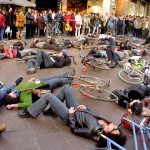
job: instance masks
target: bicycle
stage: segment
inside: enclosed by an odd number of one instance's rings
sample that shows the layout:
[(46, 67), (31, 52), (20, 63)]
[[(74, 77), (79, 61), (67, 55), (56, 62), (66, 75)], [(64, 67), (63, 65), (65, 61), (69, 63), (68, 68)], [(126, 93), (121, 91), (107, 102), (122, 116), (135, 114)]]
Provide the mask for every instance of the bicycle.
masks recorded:
[[(81, 51), (81, 49), (78, 49), (80, 58), (82, 58), (81, 64), (82, 63), (83, 64), (82, 69), (84, 71), (86, 71), (86, 68), (87, 66), (94, 69), (98, 69), (109, 70), (110, 68), (108, 62), (101, 60), (101, 58), (95, 58), (91, 56), (85, 56), (87, 57), (82, 56)], [(100, 48), (102, 48), (101, 46)]]
[(109, 65), (108, 62), (101, 60), (101, 58), (95, 58), (90, 56), (86, 56), (88, 57), (85, 57), (83, 61), (83, 65), (82, 70), (85, 71), (86, 71), (86, 68), (87, 66), (92, 68), (95, 69), (99, 69), (108, 70), (111, 68), (107, 65)]
[(52, 37), (57, 37), (61, 36), (61, 31), (57, 28), (55, 24), (54, 25), (52, 28), (47, 22), (45, 30), (45, 34), (47, 38)]
[(81, 76), (70, 76), (68, 77), (73, 79), (73, 80), (71, 84), (71, 85), (76, 87), (79, 88), (79, 92), (83, 95), (82, 96), (96, 100), (104, 101), (109, 102), (113, 102), (118, 100), (118, 96), (117, 96), (111, 92), (105, 89), (105, 88), (109, 86), (111, 82), (111, 80), (107, 81), (101, 78), (91, 76), (87, 76), (83, 75)]
[[(143, 119), (141, 122), (141, 119), (138, 117), (132, 114), (124, 114), (121, 120), (121, 124), (123, 124), (125, 128), (127, 128), (133, 131), (134, 142), (135, 150), (138, 150), (138, 146), (136, 132), (140, 132), (142, 140), (143, 148), (145, 150), (147, 150), (146, 140), (144, 134), (145, 133), (149, 141), (150, 141), (150, 117), (149, 119), (149, 123), (148, 121), (147, 125), (143, 126), (142, 123)], [(128, 119), (129, 118), (131, 119)]]
[(147, 73), (148, 76), (150, 71), (150, 66), (149, 61), (147, 61), (143, 59), (142, 58), (141, 62), (137, 63), (139, 62), (134, 62), (133, 64), (127, 63), (128, 64), (124, 66), (123, 69), (118, 72), (118, 75), (119, 79), (120, 79), (126, 83), (136, 85), (134, 84), (139, 84), (143, 83), (144, 79), (144, 77)]

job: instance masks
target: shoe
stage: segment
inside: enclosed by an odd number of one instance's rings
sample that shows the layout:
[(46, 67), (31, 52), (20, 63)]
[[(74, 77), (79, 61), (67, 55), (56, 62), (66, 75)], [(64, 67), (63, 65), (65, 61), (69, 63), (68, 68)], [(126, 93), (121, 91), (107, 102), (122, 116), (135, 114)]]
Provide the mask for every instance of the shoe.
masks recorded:
[(28, 74), (32, 74), (36, 73), (36, 69), (34, 68), (30, 68), (25, 72)]
[(48, 110), (44, 111), (43, 110), (43, 115), (55, 117), (53, 118), (57, 118), (57, 115), (54, 110), (52, 110), (51, 106)]
[(26, 108), (23, 112), (18, 112), (18, 116), (22, 118), (27, 118), (32, 117)]
[(3, 82), (0, 81), (0, 90), (3, 86)]
[(123, 63), (124, 65), (123, 61), (118, 61), (119, 66), (122, 67), (123, 67)]
[(6, 125), (2, 124), (0, 126), (0, 134), (6, 130)]
[(22, 82), (23, 78), (21, 75), (20, 77), (17, 77), (19, 78), (15, 81), (16, 85), (20, 84)]
[(72, 66), (68, 72), (68, 76), (74, 76), (76, 72), (74, 68)]

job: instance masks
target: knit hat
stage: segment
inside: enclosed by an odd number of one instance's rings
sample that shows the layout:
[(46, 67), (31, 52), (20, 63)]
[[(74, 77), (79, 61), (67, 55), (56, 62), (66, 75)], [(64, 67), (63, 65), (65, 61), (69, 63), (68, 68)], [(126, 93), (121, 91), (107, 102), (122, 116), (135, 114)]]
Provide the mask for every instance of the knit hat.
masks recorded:
[(67, 50), (63, 50), (65, 49), (61, 50), (61, 52), (65, 55), (63, 56), (68, 56), (68, 54)]

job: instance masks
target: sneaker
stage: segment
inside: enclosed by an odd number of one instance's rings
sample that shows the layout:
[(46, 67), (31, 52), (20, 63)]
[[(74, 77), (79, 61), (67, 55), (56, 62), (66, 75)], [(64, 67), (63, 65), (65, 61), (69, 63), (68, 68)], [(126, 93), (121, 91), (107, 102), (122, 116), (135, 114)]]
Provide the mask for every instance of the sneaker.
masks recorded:
[(0, 134), (6, 130), (6, 125), (2, 124), (0, 126)]
[(53, 118), (57, 118), (57, 115), (55, 111), (53, 110), (52, 110), (51, 106), (48, 110), (44, 111), (43, 110), (43, 115), (55, 117)]
[(23, 78), (21, 75), (20, 77), (17, 77), (19, 78), (15, 81), (16, 85), (20, 84), (22, 82)]
[(36, 73), (36, 69), (34, 68), (30, 68), (25, 72), (28, 74), (32, 74)]
[(123, 67), (123, 61), (118, 61), (118, 65), (121, 67)]
[(0, 90), (3, 86), (3, 82), (0, 81)]
[(23, 112), (18, 112), (18, 116), (22, 118), (27, 118), (32, 117), (26, 108)]

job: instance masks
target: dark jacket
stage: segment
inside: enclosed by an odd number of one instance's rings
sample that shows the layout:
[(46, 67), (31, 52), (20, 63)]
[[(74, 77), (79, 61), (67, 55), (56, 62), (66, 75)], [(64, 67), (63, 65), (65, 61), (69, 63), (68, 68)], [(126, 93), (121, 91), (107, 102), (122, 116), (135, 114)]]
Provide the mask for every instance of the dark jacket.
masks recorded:
[(107, 119), (103, 116), (101, 114), (97, 114), (97, 113), (89, 109), (77, 109), (74, 114), (69, 114), (69, 125), (71, 129), (71, 130), (74, 134), (89, 138), (89, 139), (93, 139), (94, 138), (93, 135), (94, 135), (93, 132), (97, 127), (101, 128), (102, 131), (103, 129), (104, 125), (99, 125), (98, 120), (104, 120), (109, 123), (111, 123), (111, 121)]
[(52, 56), (55, 61), (55, 62), (53, 66), (55, 68), (60, 68), (64, 66), (65, 58), (64, 57)]
[(32, 14), (28, 12), (26, 14), (26, 24), (28, 25), (32, 24), (33, 19), (34, 21), (34, 16), (32, 16)]
[(53, 21), (52, 14), (50, 13), (49, 12), (47, 16), (48, 22), (48, 23), (52, 23)]
[(7, 13), (6, 18), (6, 26), (8, 26), (12, 27), (13, 25), (13, 13)]

